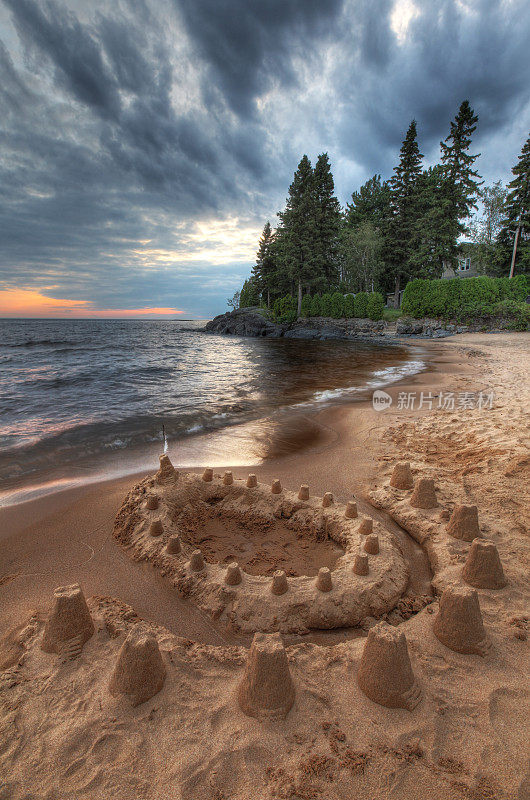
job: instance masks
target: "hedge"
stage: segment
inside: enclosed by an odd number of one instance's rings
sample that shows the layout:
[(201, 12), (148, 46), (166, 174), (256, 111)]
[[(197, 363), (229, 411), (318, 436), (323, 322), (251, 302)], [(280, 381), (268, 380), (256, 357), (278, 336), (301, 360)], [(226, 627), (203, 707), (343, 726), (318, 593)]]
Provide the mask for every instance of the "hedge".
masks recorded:
[(522, 302), (530, 292), (527, 276), (519, 275), (512, 278), (492, 278), (484, 276), (465, 278), (427, 280), (428, 279), (416, 279), (408, 283), (404, 292), (401, 308), (403, 314), (417, 318), (430, 317), (461, 318), (476, 314), (493, 313), (496, 305), (500, 302), (507, 300)]
[(382, 319), (383, 315), (384, 307), (384, 300), (382, 295), (378, 292), (373, 292), (368, 296), (367, 307), (367, 316), (372, 320), (378, 320)]

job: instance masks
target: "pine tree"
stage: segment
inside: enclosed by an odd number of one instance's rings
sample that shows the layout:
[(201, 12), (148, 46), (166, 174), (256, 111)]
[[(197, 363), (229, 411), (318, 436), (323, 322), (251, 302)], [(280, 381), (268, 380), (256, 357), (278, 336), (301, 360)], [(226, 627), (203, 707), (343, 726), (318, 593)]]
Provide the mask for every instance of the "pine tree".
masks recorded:
[(272, 245), (274, 237), (269, 220), (264, 227), (256, 256), (256, 263), (252, 270), (252, 274), (255, 284), (258, 288), (261, 295), (266, 300), (267, 308), (270, 308), (270, 303), (271, 291), (274, 286), (275, 260)]
[(422, 172), (418, 179), (418, 216), (416, 224), (415, 238), (417, 246), (410, 258), (411, 271), (414, 277), (431, 278), (440, 278), (444, 268), (444, 264), (448, 259), (454, 240), (454, 227), (451, 219), (445, 173), (439, 164)]
[(461, 104), (457, 115), (450, 125), (450, 132), (445, 141), (440, 142), (442, 166), (445, 180), (444, 185), (444, 204), (450, 236), (448, 235), (446, 260), (453, 266), (457, 263), (458, 254), (457, 238), (467, 230), (465, 222), (471, 215), (473, 209), (477, 207), (475, 201), (481, 181), (478, 173), (472, 166), (480, 154), (472, 155), (468, 152), (478, 119), (468, 101), (464, 100)]
[(358, 191), (354, 191), (351, 196), (351, 203), (347, 203), (345, 218), (348, 225), (354, 228), (368, 221), (376, 228), (381, 229), (388, 218), (391, 191), (388, 182), (381, 180), (381, 176), (376, 174), (362, 185)]
[(315, 275), (313, 279), (313, 286), (319, 277), (325, 282), (325, 286), (336, 286), (339, 280), (338, 267), (338, 257), (339, 235), (341, 224), (341, 211), (340, 204), (334, 193), (335, 189), (333, 177), (327, 153), (322, 153), (318, 157), (314, 170), (314, 186), (316, 210), (315, 250), (314, 267)]
[[(530, 237), (530, 135), (524, 145), (517, 163), (512, 169), (513, 179), (508, 185), (509, 192), (506, 201), (506, 219), (503, 227), (505, 239), (509, 237), (513, 240), (513, 246), (509, 277), (513, 276), (518, 249), (522, 243), (525, 250), (529, 247)], [(528, 254), (524, 252), (524, 256), (525, 266), (528, 261)]]
[(423, 156), (419, 150), (417, 139), (416, 121), (412, 119), (400, 151), (400, 161), (390, 181), (391, 190), (390, 217), (385, 232), (386, 259), (394, 279), (395, 303), (399, 303), (399, 292), (403, 279), (409, 278), (413, 269), (411, 258), (417, 247), (417, 233), (420, 210), (418, 190), (418, 183), (421, 172), (421, 163)]
[(310, 286), (315, 284), (315, 269), (316, 259), (315, 255), (316, 227), (315, 222), (316, 214), (314, 173), (309, 158), (305, 154), (299, 164), (290, 187), (285, 210), (279, 214), (281, 222), (281, 234), (283, 241), (282, 259), (285, 267), (296, 289), (298, 297), (297, 310), (299, 316), (301, 312), (302, 292), (302, 286)]

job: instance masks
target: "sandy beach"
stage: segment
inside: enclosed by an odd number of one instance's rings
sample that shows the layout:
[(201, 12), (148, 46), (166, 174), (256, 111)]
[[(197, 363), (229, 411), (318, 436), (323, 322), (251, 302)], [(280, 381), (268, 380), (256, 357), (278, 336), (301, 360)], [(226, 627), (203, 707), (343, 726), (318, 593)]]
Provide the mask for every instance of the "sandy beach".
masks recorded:
[[(412, 711), (373, 704), (360, 690), (355, 679), (368, 629), (284, 637), (296, 694), (294, 706), (283, 721), (259, 723), (241, 712), (234, 699), (250, 640), (210, 617), (190, 599), (182, 598), (151, 563), (135, 561), (113, 538), (114, 519), (129, 489), (146, 475), (142, 474), (66, 490), (0, 510), (0, 604), (1, 798), (188, 798), (192, 800), (351, 798), (522, 800), (530, 795), (528, 767), (528, 560), (529, 458), (528, 420), (529, 334), (507, 334), (468, 334), (425, 345), (430, 355), (428, 371), (389, 387), (393, 405), (378, 413), (369, 402), (325, 408), (312, 419), (321, 432), (317, 440), (299, 452), (250, 467), (226, 464), (237, 479), (255, 471), (263, 484), (278, 478), (287, 491), (308, 483), (312, 496), (332, 492), (337, 503), (356, 499), (359, 510), (396, 538), (411, 575), (404, 598), (428, 597), (421, 610), (393, 618), (406, 635), (413, 669), (422, 691), (422, 702)], [(451, 511), (456, 503), (477, 504), (482, 534), (496, 543), (508, 583), (504, 589), (477, 591), (491, 649), (486, 657), (455, 653), (431, 634), (441, 590), (459, 574), (466, 554), (461, 546), (448, 550), (447, 560), (433, 563), (433, 549), (420, 545), (385, 494), (394, 463), (409, 460), (415, 477), (434, 478), (440, 508)], [(135, 709), (109, 694), (107, 685), (125, 633), (140, 622), (155, 633), (168, 670), (163, 690)], [(77, 661), (67, 663), (40, 650), (39, 641), (55, 587), (80, 582), (97, 628)], [(470, 407), (480, 392), (494, 395), (490, 407)], [(439, 408), (439, 397), (456, 394), (456, 407)], [(400, 408), (405, 399), (415, 395), (415, 408)], [(301, 560), (296, 569), (303, 572), (310, 562)]]

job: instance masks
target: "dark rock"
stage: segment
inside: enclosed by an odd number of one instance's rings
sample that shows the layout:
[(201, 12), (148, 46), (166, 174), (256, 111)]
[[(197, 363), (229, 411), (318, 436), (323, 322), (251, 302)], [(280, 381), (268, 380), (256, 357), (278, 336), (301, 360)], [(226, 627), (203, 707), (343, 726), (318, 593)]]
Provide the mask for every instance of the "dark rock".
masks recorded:
[(406, 317), (398, 319), (396, 327), (396, 335), (421, 335), (423, 332), (424, 324), (424, 320), (418, 320)]
[(260, 313), (251, 309), (240, 309), (217, 316), (207, 323), (204, 330), (211, 333), (229, 334), (236, 335), (254, 337), (278, 337), (283, 335), (286, 326), (277, 325), (268, 320)]

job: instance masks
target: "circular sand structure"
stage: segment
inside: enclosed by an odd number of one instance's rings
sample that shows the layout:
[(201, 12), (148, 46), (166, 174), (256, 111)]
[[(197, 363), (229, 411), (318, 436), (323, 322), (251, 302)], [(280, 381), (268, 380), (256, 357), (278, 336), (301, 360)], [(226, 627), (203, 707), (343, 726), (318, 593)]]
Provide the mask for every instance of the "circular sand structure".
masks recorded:
[[(114, 532), (116, 538), (138, 560), (148, 560), (170, 579), (179, 593), (191, 599), (202, 609), (234, 630), (247, 633), (276, 631), (294, 633), (359, 625), (367, 617), (380, 617), (394, 607), (407, 587), (408, 570), (396, 539), (379, 524), (367, 524), (366, 518), (352, 516), (350, 507), (336, 502), (331, 498), (313, 497), (306, 492), (291, 492), (274, 483), (265, 485), (246, 476), (224, 476), (208, 469), (202, 474), (176, 472), (164, 455), (159, 473), (143, 480), (129, 492), (117, 516)], [(366, 548), (367, 533), (371, 535), (370, 546)], [(173, 546), (178, 535), (179, 547)], [(378, 548), (372, 546), (377, 537)]]

